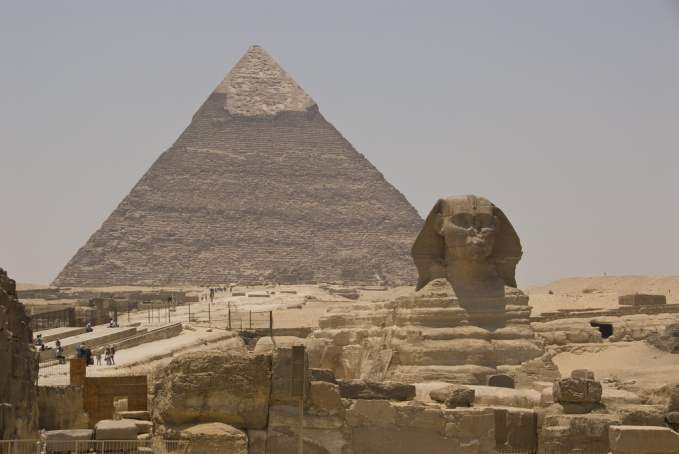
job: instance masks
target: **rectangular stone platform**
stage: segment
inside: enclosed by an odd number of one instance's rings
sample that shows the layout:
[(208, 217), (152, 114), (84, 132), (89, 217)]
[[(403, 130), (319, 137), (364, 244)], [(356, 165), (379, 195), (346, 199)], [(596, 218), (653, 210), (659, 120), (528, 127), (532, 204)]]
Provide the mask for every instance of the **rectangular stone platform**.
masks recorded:
[(41, 334), (44, 342), (50, 342), (74, 336), (81, 334), (85, 332), (85, 327), (58, 327), (60, 328), (55, 328), (39, 331), (34, 332), (34, 338)]

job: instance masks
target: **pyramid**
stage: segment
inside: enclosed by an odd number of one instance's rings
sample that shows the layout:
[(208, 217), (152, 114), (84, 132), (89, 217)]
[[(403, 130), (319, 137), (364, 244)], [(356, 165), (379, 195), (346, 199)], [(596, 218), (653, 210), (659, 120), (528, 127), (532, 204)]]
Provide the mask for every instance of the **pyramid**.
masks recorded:
[(241, 284), (334, 282), (414, 284), (417, 273), (408, 252), (423, 222), (406, 198), (321, 115), (315, 102), (261, 47), (252, 46), (204, 102), (173, 146), (162, 154), (108, 218), (71, 259), (53, 282), (53, 286), (72, 287), (128, 285), (205, 285), (236, 282)]

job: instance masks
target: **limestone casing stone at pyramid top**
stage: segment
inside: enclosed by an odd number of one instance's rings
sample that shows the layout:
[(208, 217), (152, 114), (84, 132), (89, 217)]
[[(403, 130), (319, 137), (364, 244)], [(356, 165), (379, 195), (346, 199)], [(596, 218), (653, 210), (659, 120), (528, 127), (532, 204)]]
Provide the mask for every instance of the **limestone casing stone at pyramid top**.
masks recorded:
[(225, 94), (225, 108), (231, 115), (254, 116), (272, 116), (285, 111), (302, 112), (316, 106), (315, 102), (282, 68), (264, 49), (258, 46), (252, 46), (218, 86), (214, 92)]

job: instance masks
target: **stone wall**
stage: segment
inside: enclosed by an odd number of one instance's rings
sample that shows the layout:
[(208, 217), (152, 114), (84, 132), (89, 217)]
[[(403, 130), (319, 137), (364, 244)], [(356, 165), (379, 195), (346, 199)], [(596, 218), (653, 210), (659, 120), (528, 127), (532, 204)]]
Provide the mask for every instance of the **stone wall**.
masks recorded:
[(15, 281), (8, 278), (7, 272), (0, 268), (0, 439), (23, 438), (29, 437), (34, 434), (37, 428), (37, 390), (38, 360), (35, 350), (32, 345), (32, 333), (29, 320), (24, 307), (17, 299)]
[(88, 416), (84, 409), (83, 390), (83, 386), (69, 386), (40, 386), (38, 394), (39, 420), (39, 429), (44, 430), (85, 429), (88, 427)]
[(130, 338), (117, 342), (113, 344), (116, 348), (118, 350), (130, 348), (147, 343), (170, 338), (177, 336), (182, 332), (183, 327), (182, 323), (176, 323), (174, 324), (160, 327)]

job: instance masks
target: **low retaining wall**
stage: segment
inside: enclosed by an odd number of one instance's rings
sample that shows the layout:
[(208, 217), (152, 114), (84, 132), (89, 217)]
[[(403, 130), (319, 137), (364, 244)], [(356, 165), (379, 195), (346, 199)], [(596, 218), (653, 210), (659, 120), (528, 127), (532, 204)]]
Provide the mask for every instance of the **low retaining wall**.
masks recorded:
[(150, 330), (140, 335), (128, 338), (118, 342), (113, 343), (117, 351), (118, 350), (130, 348), (147, 343), (174, 337), (180, 334), (183, 328), (181, 322)]

